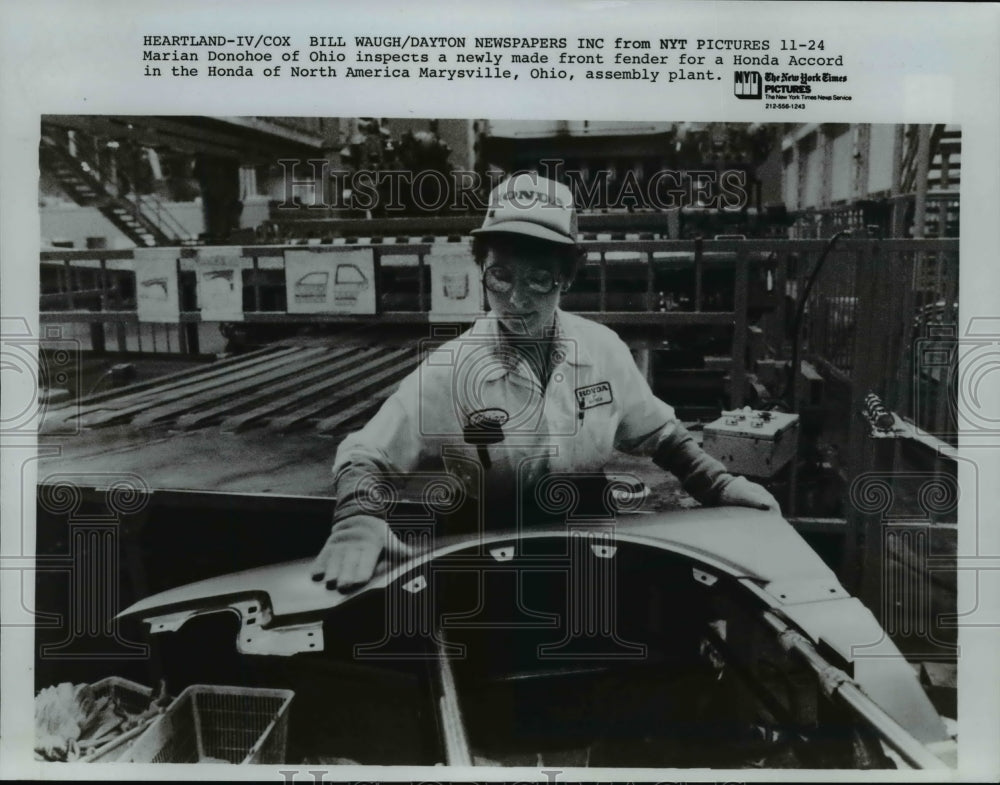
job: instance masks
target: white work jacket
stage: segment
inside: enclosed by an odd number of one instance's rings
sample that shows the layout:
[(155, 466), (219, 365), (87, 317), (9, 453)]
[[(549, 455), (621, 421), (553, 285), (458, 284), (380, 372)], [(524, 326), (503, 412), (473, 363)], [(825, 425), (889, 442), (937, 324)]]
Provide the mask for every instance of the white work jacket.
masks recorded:
[(652, 456), (658, 464), (678, 475), (696, 498), (710, 502), (729, 478), (723, 466), (700, 450), (675, 416), (673, 408), (654, 396), (624, 342), (609, 328), (574, 314), (557, 311), (550, 351), (550, 375), (545, 386), (522, 354), (510, 348), (521, 340), (502, 335), (496, 318), (481, 318), (467, 332), (431, 351), (362, 429), (348, 436), (339, 447), (334, 466), (338, 498), (337, 521), (357, 513), (377, 514), (386, 487), (376, 482), (379, 476), (445, 471), (461, 484), (460, 493), (474, 499), (486, 500), (537, 491), (544, 478), (571, 473), (577, 475), (599, 474), (615, 449)]

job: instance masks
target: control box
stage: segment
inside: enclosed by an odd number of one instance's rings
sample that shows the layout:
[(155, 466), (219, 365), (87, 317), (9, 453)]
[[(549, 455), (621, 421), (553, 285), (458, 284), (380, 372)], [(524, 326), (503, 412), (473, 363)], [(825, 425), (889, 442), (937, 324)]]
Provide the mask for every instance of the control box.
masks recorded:
[(799, 430), (799, 415), (780, 412), (757, 411), (746, 408), (741, 410), (724, 411), (718, 420), (705, 425), (703, 447), (706, 452), (722, 462), (731, 473), (758, 478), (768, 478), (773, 476), (796, 455)]

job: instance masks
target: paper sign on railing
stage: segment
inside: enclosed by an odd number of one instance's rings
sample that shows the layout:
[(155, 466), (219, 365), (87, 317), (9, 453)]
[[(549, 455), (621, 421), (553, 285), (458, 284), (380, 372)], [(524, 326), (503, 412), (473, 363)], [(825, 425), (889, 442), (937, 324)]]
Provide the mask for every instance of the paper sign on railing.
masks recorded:
[(327, 251), (289, 250), (285, 252), (285, 266), (287, 309), (288, 313), (308, 313), (375, 314), (377, 309), (375, 267), (372, 252), (366, 248), (347, 251)]
[(431, 308), (428, 318), (432, 321), (471, 321), (483, 315), (485, 309), (480, 272), (474, 260), (468, 242), (457, 244), (439, 244), (424, 258), (430, 269), (431, 291)]
[(177, 323), (179, 319), (179, 294), (177, 264), (179, 251), (175, 248), (136, 248), (134, 254), (134, 262), (136, 285), (137, 318), (140, 322), (159, 323)]
[(240, 321), (244, 320), (243, 303), (243, 283), (242, 278), (243, 260), (241, 247), (204, 247), (198, 249), (196, 261), (197, 289), (198, 303), (203, 321)]

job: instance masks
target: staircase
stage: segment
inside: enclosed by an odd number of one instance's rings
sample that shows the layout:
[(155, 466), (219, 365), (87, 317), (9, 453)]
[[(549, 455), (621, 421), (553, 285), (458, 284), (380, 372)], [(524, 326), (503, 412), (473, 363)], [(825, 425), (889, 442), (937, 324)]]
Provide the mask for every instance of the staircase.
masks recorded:
[[(927, 175), (927, 190), (924, 237), (957, 237), (959, 232), (959, 208), (961, 145), (961, 133), (957, 126), (939, 124), (932, 126), (930, 136), (930, 157)], [(902, 194), (916, 193), (919, 173), (919, 125), (908, 125), (905, 130), (900, 189)]]
[(96, 207), (113, 225), (139, 247), (181, 244), (181, 238), (187, 234), (177, 221), (165, 210), (160, 210), (155, 197), (138, 195), (135, 202), (111, 192), (97, 169), (81, 157), (73, 155), (66, 144), (43, 131), (40, 148), (40, 163), (45, 171), (55, 177), (66, 194), (78, 205)]

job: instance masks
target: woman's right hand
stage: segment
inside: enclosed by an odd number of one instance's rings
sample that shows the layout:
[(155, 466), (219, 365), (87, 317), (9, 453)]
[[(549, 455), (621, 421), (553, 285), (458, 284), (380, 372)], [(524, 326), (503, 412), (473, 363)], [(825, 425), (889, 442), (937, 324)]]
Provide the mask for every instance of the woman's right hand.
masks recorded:
[(406, 558), (415, 553), (413, 549), (398, 539), (384, 520), (370, 515), (356, 515), (343, 519), (335, 524), (327, 541), (310, 568), (313, 581), (325, 581), (327, 588), (348, 591), (369, 581), (383, 552), (389, 558)]

